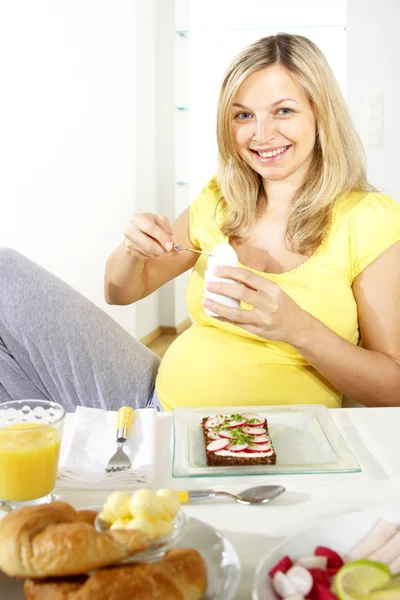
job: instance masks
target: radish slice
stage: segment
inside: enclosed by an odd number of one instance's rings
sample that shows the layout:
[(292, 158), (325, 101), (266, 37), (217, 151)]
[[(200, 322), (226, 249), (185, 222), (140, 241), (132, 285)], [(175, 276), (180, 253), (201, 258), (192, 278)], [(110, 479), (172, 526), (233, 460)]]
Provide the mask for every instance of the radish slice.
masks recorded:
[(244, 417), (248, 423), (248, 421), (251, 421), (248, 426), (252, 427), (256, 427), (265, 424), (266, 419), (254, 413), (242, 413), (242, 417)]
[(243, 427), (243, 432), (250, 435), (257, 436), (261, 435), (265, 435), (265, 429), (261, 427)]
[(298, 591), (294, 583), (290, 580), (288, 576), (281, 571), (277, 571), (272, 579), (272, 585), (274, 589), (279, 596), (283, 598), (289, 598), (290, 596), (297, 595)]
[(234, 437), (233, 433), (231, 431), (227, 430), (221, 430), (219, 433), (219, 437), (222, 438), (227, 438), (229, 439)]
[(336, 552), (329, 548), (322, 546), (318, 546), (314, 552), (315, 556), (325, 556), (327, 559), (327, 567), (332, 568), (339, 567), (343, 566), (344, 563), (342, 559)]
[(291, 596), (286, 599), (287, 600), (305, 600), (305, 598), (301, 593), (297, 593), (297, 594)]
[(220, 439), (210, 442), (207, 446), (207, 451), (215, 452), (219, 450), (221, 450), (225, 448), (229, 445), (229, 440), (225, 439)]
[(267, 452), (271, 450), (271, 446), (268, 444), (251, 444), (246, 448), (246, 452)]
[(295, 586), (297, 591), (306, 596), (309, 594), (313, 586), (313, 578), (310, 572), (304, 567), (300, 565), (295, 565), (286, 572), (286, 575)]
[(253, 436), (251, 442), (254, 444), (261, 444), (269, 442), (269, 440), (268, 436), (264, 434), (265, 435), (261, 435)]
[(207, 437), (212, 440), (221, 439), (220, 435), (215, 431), (211, 430), (210, 429), (207, 433)]
[(256, 419), (251, 419), (251, 423), (248, 423), (248, 425), (252, 427), (256, 427), (265, 426), (266, 420), (267, 419), (259, 417)]
[(208, 430), (208, 428), (212, 428), (221, 425), (224, 421), (224, 419), (220, 417), (211, 417), (213, 418), (209, 418), (205, 423), (205, 426)]
[(329, 573), (325, 570), (318, 568), (310, 568), (308, 569), (312, 577), (314, 582), (314, 587), (318, 584), (322, 585), (321, 586), (329, 588), (330, 586), (330, 578)]
[(315, 598), (315, 600), (338, 600), (338, 598), (335, 593), (331, 591), (329, 587), (325, 587), (320, 584), (317, 584), (315, 590), (314, 592), (313, 590), (313, 598)]
[(281, 559), (273, 566), (269, 572), (269, 576), (272, 578), (274, 576), (276, 572), (281, 571), (285, 574), (293, 565), (293, 563), (290, 557), (286, 555)]
[(242, 444), (229, 444), (225, 449), (233, 452), (240, 452), (246, 450), (248, 446), (248, 444), (244, 443)]
[(246, 424), (246, 420), (245, 419), (241, 419), (243, 420), (233, 421), (227, 422), (227, 426), (228, 426), (231, 428), (235, 428), (244, 426)]
[(309, 556), (296, 559), (296, 563), (301, 565), (308, 569), (313, 568), (326, 569), (327, 565), (327, 558), (323, 556)]

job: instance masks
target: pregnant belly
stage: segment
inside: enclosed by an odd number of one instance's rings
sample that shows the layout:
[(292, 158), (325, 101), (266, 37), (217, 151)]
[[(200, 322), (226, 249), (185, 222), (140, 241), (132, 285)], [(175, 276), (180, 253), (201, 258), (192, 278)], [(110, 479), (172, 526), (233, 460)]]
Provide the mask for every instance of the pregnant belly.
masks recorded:
[(237, 406), (247, 406), (304, 403), (322, 403), (332, 408), (340, 405), (340, 393), (327, 382), (299, 357), (298, 362), (291, 357), (282, 356), (282, 352), (271, 352), (267, 346), (262, 343), (229, 333), (217, 328), (194, 326), (185, 332), (172, 344), (164, 357), (160, 367), (156, 383), (157, 394), (164, 409), (169, 410), (176, 407)]

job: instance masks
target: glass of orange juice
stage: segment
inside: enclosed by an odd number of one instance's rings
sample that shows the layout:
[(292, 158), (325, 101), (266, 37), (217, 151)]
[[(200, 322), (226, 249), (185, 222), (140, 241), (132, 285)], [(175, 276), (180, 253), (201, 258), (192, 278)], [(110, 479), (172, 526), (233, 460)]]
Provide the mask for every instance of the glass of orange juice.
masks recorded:
[(0, 403), (0, 505), (6, 508), (16, 508), (24, 505), (45, 503), (53, 501), (61, 438), (65, 414), (64, 408), (59, 404), (48, 400), (18, 400)]

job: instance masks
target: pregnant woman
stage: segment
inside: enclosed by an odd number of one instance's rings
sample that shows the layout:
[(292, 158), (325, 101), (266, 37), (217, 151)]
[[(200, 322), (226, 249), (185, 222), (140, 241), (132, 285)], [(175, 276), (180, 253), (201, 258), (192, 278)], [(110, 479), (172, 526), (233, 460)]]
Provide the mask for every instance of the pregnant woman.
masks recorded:
[[(111, 254), (105, 269), (105, 298), (111, 304), (127, 305), (146, 297), (168, 281), (191, 269), (186, 299), (193, 325), (170, 346), (158, 371), (159, 360), (100, 311), (60, 281), (10, 249), (1, 251), (0, 322), (0, 400), (30, 396), (52, 398), (72, 409), (77, 404), (115, 408), (128, 403), (134, 406), (160, 405), (167, 410), (179, 406), (252, 405), (316, 403), (339, 408), (344, 394), (368, 406), (400, 405), (400, 206), (367, 183), (362, 150), (337, 84), (323, 55), (311, 41), (300, 36), (280, 34), (259, 40), (236, 57), (225, 74), (220, 93), (217, 120), (219, 156), (218, 173), (172, 225), (164, 216), (135, 213), (127, 225), (121, 245)], [(241, 302), (236, 308), (203, 297), (207, 256), (173, 249), (174, 242), (209, 254), (218, 243), (229, 243), (238, 256), (238, 266), (219, 266), (215, 275), (236, 282), (208, 281), (206, 290)]]

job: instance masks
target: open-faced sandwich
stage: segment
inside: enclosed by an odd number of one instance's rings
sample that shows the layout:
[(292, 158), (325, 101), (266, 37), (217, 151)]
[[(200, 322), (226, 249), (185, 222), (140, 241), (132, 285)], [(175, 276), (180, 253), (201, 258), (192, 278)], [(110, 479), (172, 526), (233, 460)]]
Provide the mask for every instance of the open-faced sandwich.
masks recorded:
[(236, 414), (226, 414), (203, 418), (202, 425), (208, 466), (234, 466), (276, 464), (276, 455), (270, 438), (266, 419), (254, 413), (238, 413)]

